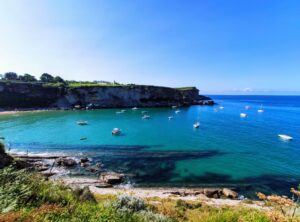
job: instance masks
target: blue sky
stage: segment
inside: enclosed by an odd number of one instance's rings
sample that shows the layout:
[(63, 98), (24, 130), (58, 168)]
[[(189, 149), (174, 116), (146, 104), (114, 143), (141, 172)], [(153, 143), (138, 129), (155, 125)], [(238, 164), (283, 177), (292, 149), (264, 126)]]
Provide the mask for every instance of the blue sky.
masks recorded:
[(286, 0), (200, 0), (194, 1), (168, 0), (14, 0), (0, 0), (0, 73), (15, 71), (20, 74), (29, 73), (38, 76), (44, 72), (61, 76), (66, 79), (85, 80), (115, 80), (119, 82), (173, 86), (196, 86), (207, 94), (245, 94), (273, 93), (292, 94), (300, 94), (300, 1)]

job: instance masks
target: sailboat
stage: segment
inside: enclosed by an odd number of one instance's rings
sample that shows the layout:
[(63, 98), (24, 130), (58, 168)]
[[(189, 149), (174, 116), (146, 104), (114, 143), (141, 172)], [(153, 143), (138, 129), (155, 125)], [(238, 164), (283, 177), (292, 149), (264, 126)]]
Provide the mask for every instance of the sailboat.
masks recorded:
[(260, 109), (257, 110), (258, 113), (263, 113), (264, 111), (263, 106), (261, 105)]
[(198, 122), (197, 122), (193, 124), (194, 129), (195, 128), (199, 128), (200, 127), (200, 123)]

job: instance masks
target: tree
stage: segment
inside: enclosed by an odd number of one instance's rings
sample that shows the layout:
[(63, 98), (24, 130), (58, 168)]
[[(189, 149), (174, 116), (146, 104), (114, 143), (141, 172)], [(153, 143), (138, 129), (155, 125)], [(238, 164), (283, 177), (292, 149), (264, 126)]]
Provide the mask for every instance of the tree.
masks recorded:
[(19, 76), (19, 80), (21, 80), (25, 82), (36, 82), (37, 80), (35, 77), (29, 74), (25, 73), (22, 77), (22, 75)]
[(43, 73), (40, 78), (41, 81), (44, 82), (54, 82), (54, 77), (51, 75), (47, 73)]
[(13, 72), (6, 72), (4, 75), (4, 79), (7, 80), (17, 80), (18, 78), (18, 77), (17, 73)]
[(65, 83), (65, 80), (60, 77), (61, 76), (57, 76), (54, 78), (54, 82), (59, 83)]

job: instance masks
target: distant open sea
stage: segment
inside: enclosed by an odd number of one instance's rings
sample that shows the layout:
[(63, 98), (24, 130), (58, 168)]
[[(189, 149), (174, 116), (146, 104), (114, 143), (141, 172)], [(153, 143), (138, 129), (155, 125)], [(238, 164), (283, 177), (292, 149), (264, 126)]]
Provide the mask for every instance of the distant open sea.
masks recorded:
[[(105, 164), (105, 168), (130, 174), (128, 180), (135, 186), (233, 186), (241, 193), (249, 196), (253, 195), (255, 191), (283, 193), (288, 193), (291, 186), (297, 186), (300, 182), (300, 96), (210, 96), (219, 104), (214, 106), (194, 106), (181, 108), (179, 113), (175, 115), (175, 109), (169, 108), (151, 108), (134, 110), (128, 109), (122, 114), (116, 114), (117, 109), (108, 109), (88, 111), (56, 111), (29, 113), (22, 113), (0, 116), (0, 136), (4, 136), (10, 152), (49, 153), (47, 154), (62, 153), (74, 156), (86, 155), (92, 158), (93, 162), (100, 161)], [(123, 136), (112, 136), (111, 131), (115, 127), (122, 128)], [(282, 141), (277, 134), (286, 134), (291, 136), (295, 139), (291, 141)], [(143, 121), (141, 111), (147, 110), (152, 119)], [(87, 120), (90, 125), (80, 126), (75, 123), (79, 120)], [(194, 129), (193, 125), (196, 121), (200, 121), (200, 129)], [(240, 112), (248, 113), (248, 118), (240, 118)], [(82, 174), (82, 170), (74, 169), (71, 174)], [(265, 111), (261, 113), (256, 112), (262, 104)], [(174, 116), (173, 120), (168, 120), (168, 116)], [(250, 110), (245, 110), (245, 106), (250, 106)], [(224, 105), (224, 110), (218, 107)], [(79, 139), (86, 136), (86, 140)]]

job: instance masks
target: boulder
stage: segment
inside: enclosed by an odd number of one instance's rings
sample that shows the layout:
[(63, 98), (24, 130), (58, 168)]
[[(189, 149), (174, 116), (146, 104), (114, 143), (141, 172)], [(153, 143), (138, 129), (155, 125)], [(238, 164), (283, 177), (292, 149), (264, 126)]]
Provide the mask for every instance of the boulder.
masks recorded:
[(56, 160), (56, 164), (59, 166), (71, 167), (76, 165), (77, 164), (75, 160), (74, 159), (66, 158), (59, 158)]
[(80, 157), (80, 163), (86, 163), (90, 160), (86, 157), (82, 157), (81, 159)]
[(112, 184), (107, 184), (109, 183), (100, 182), (102, 183), (97, 183), (95, 186), (98, 188), (109, 188), (113, 187)]
[(40, 172), (45, 171), (49, 169), (50, 168), (44, 165), (41, 166), (36, 166), (35, 169)]
[(226, 198), (235, 199), (238, 197), (238, 193), (232, 190), (227, 188), (223, 188), (222, 191), (223, 194)]
[(99, 172), (101, 168), (96, 165), (92, 165), (94, 166), (88, 166), (86, 169), (91, 172), (94, 173)]
[(107, 183), (113, 185), (118, 184), (122, 182), (124, 178), (124, 175), (123, 174), (119, 174), (114, 172), (109, 172), (101, 174), (100, 179), (102, 181), (105, 183)]
[(203, 192), (204, 195), (210, 198), (219, 198), (220, 196), (220, 191), (221, 190), (217, 189), (207, 188), (209, 189), (204, 189)]
[(80, 163), (80, 166), (85, 168), (91, 165), (88, 163)]

